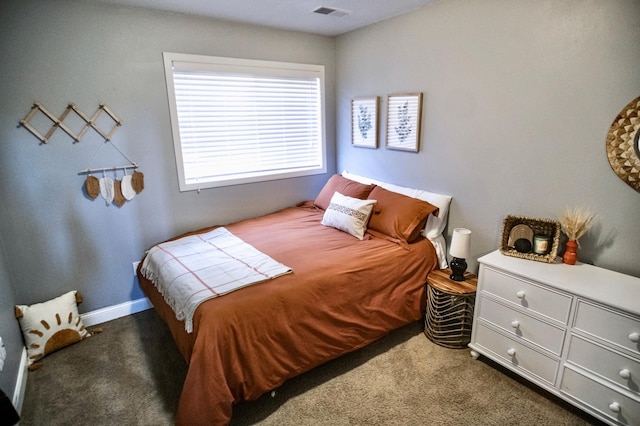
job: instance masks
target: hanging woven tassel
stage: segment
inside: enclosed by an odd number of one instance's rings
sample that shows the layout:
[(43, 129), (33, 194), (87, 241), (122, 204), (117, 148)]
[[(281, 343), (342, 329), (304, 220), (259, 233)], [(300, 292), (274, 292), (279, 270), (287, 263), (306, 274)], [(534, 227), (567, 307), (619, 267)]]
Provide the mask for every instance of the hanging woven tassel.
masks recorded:
[(142, 172), (136, 171), (133, 173), (132, 180), (132, 186), (135, 192), (139, 194), (144, 188), (144, 175)]
[(114, 183), (114, 198), (113, 202), (116, 206), (120, 207), (125, 204), (126, 200), (122, 192), (121, 187), (121, 181), (119, 180), (115, 180)]
[(92, 199), (96, 199), (100, 193), (100, 189), (99, 180), (95, 177), (91, 175), (90, 175), (86, 177), (85, 185), (85, 189), (87, 196), (88, 196)]
[(124, 175), (121, 181), (121, 190), (123, 195), (125, 199), (129, 201), (135, 197), (136, 193), (132, 186), (132, 176), (127, 174), (127, 170), (125, 167), (124, 171)]
[(103, 171), (103, 177), (99, 179), (100, 194), (105, 201), (107, 205), (112, 204), (114, 197), (114, 183), (112, 178), (106, 177), (106, 175)]

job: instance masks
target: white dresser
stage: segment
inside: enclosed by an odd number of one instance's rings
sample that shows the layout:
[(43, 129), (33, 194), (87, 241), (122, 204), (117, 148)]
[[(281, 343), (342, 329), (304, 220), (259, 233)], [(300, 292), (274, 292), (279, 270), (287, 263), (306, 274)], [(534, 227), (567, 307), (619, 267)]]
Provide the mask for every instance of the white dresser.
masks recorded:
[(480, 265), (473, 325), (470, 347), (474, 358), (482, 354), (607, 423), (614, 425), (640, 425), (640, 279), (586, 264), (566, 265), (560, 262), (549, 264), (502, 255), (498, 250), (478, 259)]

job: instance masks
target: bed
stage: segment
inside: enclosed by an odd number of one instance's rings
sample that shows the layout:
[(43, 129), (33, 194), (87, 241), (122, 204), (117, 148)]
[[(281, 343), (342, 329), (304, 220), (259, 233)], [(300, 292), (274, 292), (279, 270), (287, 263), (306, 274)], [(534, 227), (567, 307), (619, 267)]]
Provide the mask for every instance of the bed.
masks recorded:
[[(160, 316), (167, 324), (178, 348), (189, 365), (176, 415), (176, 424), (205, 425), (229, 424), (234, 403), (255, 399), (279, 386), (287, 380), (341, 355), (365, 346), (397, 328), (421, 318), (425, 303), (424, 282), (429, 271), (447, 265), (442, 238), (450, 197), (396, 186), (345, 172), (331, 177), (317, 198), (267, 215), (226, 225), (222, 228), (279, 264), (290, 268), (290, 272), (202, 301), (192, 313), (190, 327), (185, 326), (186, 320), (168, 300), (166, 289), (158, 285), (158, 273), (150, 273), (151, 255), (146, 254), (137, 271), (140, 285)], [(372, 206), (363, 224), (348, 216), (345, 224), (330, 217), (330, 213), (343, 212), (346, 204), (358, 212), (361, 205)], [(169, 242), (178, 242), (190, 237), (202, 238), (222, 227), (214, 226), (172, 238)]]

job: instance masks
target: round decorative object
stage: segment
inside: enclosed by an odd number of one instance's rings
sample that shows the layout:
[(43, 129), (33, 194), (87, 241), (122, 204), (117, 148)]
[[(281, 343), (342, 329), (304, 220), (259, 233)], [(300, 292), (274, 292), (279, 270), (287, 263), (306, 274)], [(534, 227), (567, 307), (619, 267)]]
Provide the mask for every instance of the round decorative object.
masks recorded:
[(534, 234), (532, 228), (525, 224), (519, 224), (512, 227), (510, 232), (507, 245), (510, 247), (515, 247), (515, 242), (519, 239), (523, 238), (528, 240), (532, 244)]
[(607, 137), (606, 146), (607, 156), (610, 164), (615, 173), (626, 183), (637, 191), (640, 191), (640, 148), (639, 144), (640, 128), (640, 95), (625, 106), (613, 122), (610, 129)]
[(514, 245), (516, 250), (517, 251), (521, 253), (529, 253), (531, 250), (532, 246), (531, 241), (525, 238), (521, 238), (517, 240), (516, 240)]

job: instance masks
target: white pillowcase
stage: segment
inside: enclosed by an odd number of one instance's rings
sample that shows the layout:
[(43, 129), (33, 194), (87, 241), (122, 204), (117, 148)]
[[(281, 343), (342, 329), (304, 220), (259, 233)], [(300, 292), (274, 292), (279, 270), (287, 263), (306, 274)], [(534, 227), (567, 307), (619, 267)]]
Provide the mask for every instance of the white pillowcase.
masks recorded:
[(346, 196), (336, 191), (332, 197), (329, 205), (325, 212), (321, 223), (326, 226), (335, 228), (348, 233), (361, 240), (364, 240), (364, 233), (366, 232), (367, 226), (373, 207), (377, 201), (375, 200), (362, 200)]
[(446, 226), (449, 207), (452, 199), (451, 196), (396, 185), (354, 174), (345, 170), (342, 172), (342, 176), (348, 179), (365, 184), (375, 184), (385, 189), (411, 197), (426, 201), (440, 209), (437, 217), (432, 214), (428, 216), (427, 222), (422, 234), (434, 244), (441, 268), (447, 268), (448, 266), (446, 251), (446, 241), (442, 234)]

